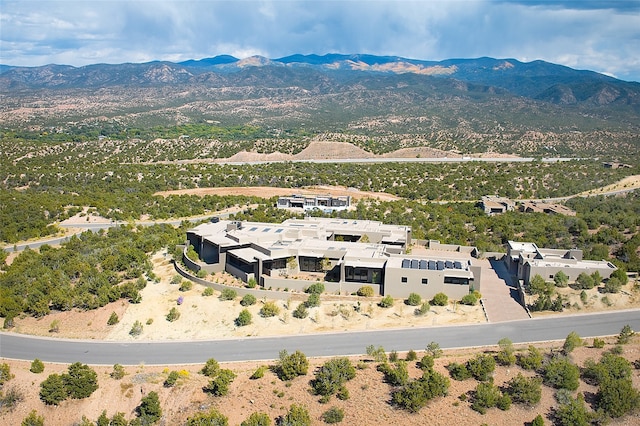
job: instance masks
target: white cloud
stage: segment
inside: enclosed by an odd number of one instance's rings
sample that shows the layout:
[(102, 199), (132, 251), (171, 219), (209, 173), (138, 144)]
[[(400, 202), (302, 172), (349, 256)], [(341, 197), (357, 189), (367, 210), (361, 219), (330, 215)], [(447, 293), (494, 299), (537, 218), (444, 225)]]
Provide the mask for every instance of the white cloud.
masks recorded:
[(257, 54), (273, 58), (298, 53), (363, 53), (404, 56), (421, 59), (439, 59), (482, 56), (509, 57), (524, 60), (541, 59), (574, 67), (592, 69), (640, 81), (638, 50), (640, 38), (640, 8), (623, 1), (491, 1), (487, 0), (411, 1), (372, 0), (366, 1), (260, 1), (184, 0), (180, 1), (120, 0), (98, 1), (58, 0), (3, 1), (0, 19), (0, 63), (21, 65), (40, 65), (53, 62), (62, 62), (77, 65), (99, 62), (112, 63), (153, 59), (168, 60), (209, 57), (224, 53), (244, 57)]

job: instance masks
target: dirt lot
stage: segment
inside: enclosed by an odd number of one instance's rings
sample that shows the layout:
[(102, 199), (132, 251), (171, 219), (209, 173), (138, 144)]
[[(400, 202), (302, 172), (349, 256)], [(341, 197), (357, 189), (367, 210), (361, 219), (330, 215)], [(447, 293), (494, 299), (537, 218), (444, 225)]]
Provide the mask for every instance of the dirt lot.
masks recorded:
[[(46, 364), (44, 374), (29, 373), (30, 362), (10, 362), (11, 372), (16, 376), (5, 385), (5, 391), (16, 386), (26, 398), (14, 410), (0, 414), (0, 424), (17, 425), (33, 409), (43, 416), (47, 425), (77, 425), (83, 415), (94, 421), (104, 409), (109, 416), (122, 411), (129, 420), (135, 416), (135, 409), (144, 395), (151, 391), (159, 393), (163, 414), (161, 425), (184, 425), (186, 419), (198, 412), (215, 408), (228, 417), (230, 425), (238, 425), (253, 412), (265, 412), (272, 419), (284, 414), (293, 403), (304, 405), (309, 411), (314, 425), (324, 424), (320, 417), (330, 406), (344, 409), (345, 417), (341, 425), (356, 426), (375, 423), (387, 425), (442, 425), (477, 426), (482, 424), (493, 425), (524, 425), (540, 413), (545, 419), (545, 424), (551, 424), (549, 416), (556, 403), (551, 388), (544, 386), (541, 402), (532, 408), (514, 404), (507, 412), (492, 407), (484, 416), (470, 409), (470, 400), (461, 400), (462, 394), (468, 397), (478, 382), (470, 379), (461, 382), (452, 380), (448, 396), (434, 400), (414, 415), (389, 404), (392, 387), (384, 382), (382, 374), (376, 371), (374, 362), (363, 363), (365, 368), (357, 370), (356, 377), (345, 385), (351, 397), (344, 401), (332, 397), (328, 404), (321, 404), (309, 390), (314, 369), (326, 360), (312, 358), (308, 374), (286, 383), (281, 381), (269, 370), (262, 379), (248, 379), (260, 364), (256, 363), (225, 364), (222, 368), (231, 368), (237, 375), (226, 397), (213, 397), (203, 392), (202, 387), (207, 385), (208, 379), (199, 373), (201, 365), (174, 366), (168, 367), (142, 365), (126, 367), (126, 375), (121, 381), (109, 377), (112, 367), (94, 367), (98, 375), (99, 388), (90, 398), (82, 400), (66, 400), (58, 407), (44, 405), (38, 398), (39, 383), (52, 373), (63, 373), (67, 365)], [(435, 369), (448, 376), (445, 366), (452, 362), (463, 362), (479, 351), (448, 351), (444, 357), (436, 360)], [(531, 375), (517, 366), (497, 368), (493, 376), (495, 384), (501, 385), (520, 373)], [(603, 349), (596, 349), (586, 346), (575, 350), (570, 357), (581, 366), (587, 358), (599, 359)], [(637, 337), (635, 342), (624, 347), (624, 356), (631, 361), (640, 359), (640, 345)], [(162, 386), (170, 370), (180, 371), (182, 377), (173, 389)], [(613, 421), (610, 425), (638, 425), (640, 416), (634, 415)], [(596, 387), (581, 383), (579, 390), (589, 399), (593, 397)], [(421, 373), (411, 361), (409, 368), (411, 377), (416, 378)], [(636, 389), (640, 384), (638, 370), (634, 370), (633, 379)], [(545, 346), (547, 350), (561, 347), (560, 343)], [(368, 357), (354, 357), (353, 364)], [(609, 344), (603, 350), (612, 348)]]
[(217, 195), (221, 196), (230, 195), (241, 195), (268, 198), (276, 196), (289, 196), (293, 194), (306, 195), (319, 195), (350, 196), (356, 200), (366, 198), (378, 199), (382, 201), (393, 201), (401, 198), (384, 192), (368, 192), (342, 186), (323, 186), (312, 186), (301, 188), (251, 187), (232, 187), (210, 188), (197, 188), (157, 192), (153, 195), (160, 195), (165, 197), (171, 195)]

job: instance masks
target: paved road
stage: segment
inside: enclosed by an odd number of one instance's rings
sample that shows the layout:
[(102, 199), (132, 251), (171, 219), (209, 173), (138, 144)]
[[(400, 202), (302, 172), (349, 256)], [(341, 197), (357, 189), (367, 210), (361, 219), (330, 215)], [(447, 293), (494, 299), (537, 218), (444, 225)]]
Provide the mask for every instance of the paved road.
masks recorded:
[[(476, 161), (481, 162), (504, 162), (508, 163), (531, 162), (538, 160), (532, 157), (475, 157), (463, 156), (461, 157), (404, 157), (398, 158), (384, 157), (362, 158), (355, 158), (349, 159), (345, 158), (333, 159), (305, 159), (283, 160), (253, 161), (243, 161), (239, 162), (233, 161), (215, 161), (215, 164), (234, 165), (257, 165), (273, 163), (318, 163), (316, 164), (328, 163), (332, 164), (337, 163), (390, 163), (394, 162), (405, 163), (451, 163)], [(580, 160), (580, 158), (559, 157), (555, 158), (543, 158), (539, 161), (546, 163), (565, 162), (575, 160)]]
[(220, 361), (270, 360), (277, 358), (280, 350), (285, 349), (291, 352), (299, 349), (308, 356), (333, 356), (363, 354), (368, 345), (382, 346), (387, 350), (405, 351), (410, 349), (423, 350), (430, 341), (435, 341), (444, 349), (490, 345), (495, 345), (502, 337), (507, 337), (515, 343), (521, 343), (564, 339), (571, 331), (576, 331), (581, 337), (588, 337), (618, 334), (624, 325), (629, 325), (635, 330), (640, 330), (640, 310), (632, 310), (583, 315), (560, 316), (490, 324), (369, 331), (262, 338), (251, 338), (210, 341), (158, 342), (129, 342), (83, 341), (60, 339), (40, 338), (8, 333), (0, 333), (0, 358), (31, 360), (38, 357), (41, 361), (68, 363), (77, 361), (97, 365), (111, 365), (117, 363), (125, 365), (136, 365), (142, 363), (150, 365), (169, 365), (201, 363), (212, 357)]

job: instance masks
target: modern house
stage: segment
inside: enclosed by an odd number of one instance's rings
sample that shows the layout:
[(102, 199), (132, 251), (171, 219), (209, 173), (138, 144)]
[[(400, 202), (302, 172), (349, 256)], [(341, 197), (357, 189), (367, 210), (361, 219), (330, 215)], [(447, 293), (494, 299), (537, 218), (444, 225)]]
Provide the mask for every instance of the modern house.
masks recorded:
[(568, 276), (570, 281), (575, 281), (582, 271), (588, 274), (598, 271), (603, 279), (608, 279), (617, 268), (611, 263), (604, 260), (600, 261), (582, 260), (583, 254), (582, 250), (574, 249), (569, 250), (538, 248), (535, 243), (509, 241), (507, 247), (507, 254), (505, 261), (510, 272), (517, 275), (518, 279), (528, 285), (532, 277), (539, 275), (547, 281), (552, 280), (557, 272), (562, 271)]
[(533, 212), (537, 212), (549, 214), (558, 214), (568, 216), (576, 216), (576, 212), (565, 206), (560, 204), (556, 204), (533, 201), (525, 201), (520, 206), (520, 211), (529, 213)]
[(486, 214), (491, 216), (504, 213), (508, 211), (515, 211), (515, 202), (509, 199), (504, 197), (494, 196), (483, 196), (480, 201), (480, 205)]
[(375, 221), (308, 217), (303, 219), (288, 219), (280, 224), (224, 221), (201, 224), (187, 232), (187, 240), (199, 256), (200, 262), (191, 262), (185, 255), (185, 263), (192, 269), (203, 269), (210, 273), (225, 271), (246, 282), (252, 279), (265, 288), (284, 288), (302, 290), (316, 280), (323, 282), (328, 292), (346, 294), (354, 293), (363, 285), (370, 285), (377, 294), (403, 298), (414, 292), (427, 299), (442, 291), (451, 298), (458, 299), (469, 293), (471, 288), (479, 289), (480, 268), (473, 265), (475, 249), (465, 250), (440, 246), (441, 250), (425, 256), (412, 256), (405, 252), (411, 241), (411, 228), (406, 226), (390, 225)]
[(298, 209), (304, 211), (318, 209), (324, 212), (328, 212), (344, 210), (348, 209), (351, 204), (351, 197), (349, 196), (312, 195), (294, 195), (288, 196), (280, 196), (277, 202), (277, 207), (285, 209)]

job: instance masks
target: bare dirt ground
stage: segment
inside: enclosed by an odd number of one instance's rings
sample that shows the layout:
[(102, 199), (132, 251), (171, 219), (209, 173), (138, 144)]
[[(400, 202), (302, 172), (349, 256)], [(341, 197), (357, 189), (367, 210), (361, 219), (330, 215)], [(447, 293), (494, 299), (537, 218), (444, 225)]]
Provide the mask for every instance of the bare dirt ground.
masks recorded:
[(154, 194), (162, 196), (177, 195), (217, 195), (221, 196), (228, 195), (238, 195), (253, 196), (265, 198), (270, 198), (274, 196), (289, 196), (293, 194), (306, 195), (321, 195), (350, 196), (356, 200), (366, 198), (378, 199), (382, 201), (390, 201), (399, 200), (400, 198), (394, 195), (382, 192), (375, 192), (361, 191), (354, 188), (349, 188), (342, 186), (317, 185), (300, 188), (257, 187), (231, 187), (209, 188), (197, 188), (167, 191), (161, 191)]
[(632, 175), (634, 176), (629, 176), (613, 184), (603, 187), (584, 192), (578, 195), (595, 195), (625, 190), (631, 190), (640, 188), (640, 175)]
[[(110, 417), (117, 412), (122, 412), (128, 420), (135, 416), (135, 409), (144, 395), (151, 391), (158, 392), (163, 412), (162, 425), (180, 425), (196, 413), (216, 408), (229, 418), (229, 425), (238, 425), (253, 412), (263, 412), (273, 419), (285, 413), (293, 403), (305, 406), (309, 410), (313, 425), (322, 425), (321, 414), (331, 407), (344, 409), (345, 417), (340, 425), (357, 426), (376, 423), (383, 425), (442, 425), (477, 426), (482, 424), (493, 425), (522, 425), (533, 420), (540, 413), (545, 419), (545, 424), (552, 424), (549, 417), (556, 405), (553, 389), (543, 386), (542, 400), (535, 407), (529, 407), (513, 404), (510, 410), (489, 409), (484, 416), (470, 409), (470, 395), (478, 382), (472, 379), (460, 382), (452, 379), (448, 395), (434, 400), (415, 415), (394, 407), (389, 402), (393, 387), (383, 382), (383, 377), (366, 356), (351, 358), (354, 364), (364, 360), (364, 369), (358, 369), (355, 378), (345, 384), (351, 397), (343, 402), (333, 396), (328, 404), (321, 404), (309, 390), (315, 368), (325, 363), (323, 359), (311, 359), (308, 374), (284, 383), (268, 370), (263, 378), (253, 380), (249, 378), (260, 364), (252, 362), (227, 364), (222, 367), (232, 369), (237, 375), (226, 397), (213, 397), (203, 392), (202, 388), (208, 384), (208, 379), (199, 373), (202, 365), (173, 366), (169, 367), (140, 365), (126, 367), (126, 376), (119, 381), (109, 377), (112, 366), (97, 366), (99, 388), (91, 397), (83, 400), (66, 400), (58, 407), (45, 405), (38, 399), (39, 385), (49, 374), (65, 372), (67, 365), (46, 364), (44, 374), (29, 373), (30, 362), (10, 361), (11, 371), (16, 377), (5, 384), (5, 390), (17, 388), (25, 398), (14, 410), (0, 412), (0, 424), (17, 425), (34, 409), (44, 417), (46, 425), (70, 425), (79, 423), (83, 415), (94, 422), (104, 409)], [(464, 362), (478, 352), (492, 349), (447, 351), (443, 357), (436, 359), (434, 369), (448, 376), (445, 366), (452, 362)], [(610, 349), (615, 339), (607, 339), (608, 343), (603, 350), (587, 346), (576, 349), (571, 355), (572, 360), (581, 366), (589, 357), (597, 361), (604, 350)], [(531, 373), (512, 366), (496, 368), (493, 378), (496, 385), (502, 385), (519, 373), (530, 377)], [(637, 337), (634, 342), (625, 346), (623, 355), (632, 362), (640, 358), (640, 344)], [(628, 426), (640, 424), (640, 417), (636, 414), (610, 422), (614, 426)], [(179, 371), (182, 375), (176, 386), (168, 389), (162, 385), (171, 370)], [(596, 387), (581, 382), (579, 390), (590, 400), (596, 392)], [(419, 378), (420, 372), (412, 361), (408, 367), (412, 378)], [(544, 351), (561, 348), (562, 341), (543, 346)], [(638, 370), (633, 371), (633, 382), (636, 389), (640, 384)]]

